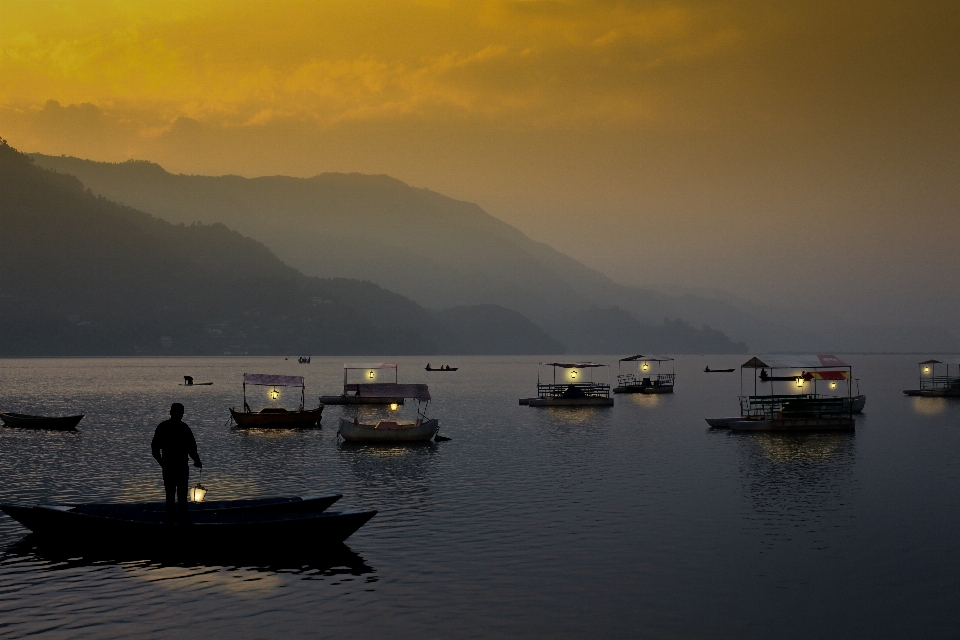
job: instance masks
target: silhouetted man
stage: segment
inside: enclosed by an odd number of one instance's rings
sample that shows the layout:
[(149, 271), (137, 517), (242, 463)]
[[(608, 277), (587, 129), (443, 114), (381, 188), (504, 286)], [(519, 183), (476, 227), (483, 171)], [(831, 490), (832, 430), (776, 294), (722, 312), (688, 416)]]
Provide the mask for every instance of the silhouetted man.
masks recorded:
[(179, 520), (183, 525), (189, 522), (187, 507), (187, 492), (189, 477), (188, 456), (193, 459), (195, 467), (202, 468), (202, 463), (198, 454), (196, 442), (191, 430), (182, 420), (185, 408), (179, 403), (173, 403), (170, 410), (171, 418), (159, 424), (152, 441), (152, 453), (163, 469), (163, 478), (166, 496), (166, 514), (168, 523), (173, 523), (178, 510), (175, 498), (179, 503)]

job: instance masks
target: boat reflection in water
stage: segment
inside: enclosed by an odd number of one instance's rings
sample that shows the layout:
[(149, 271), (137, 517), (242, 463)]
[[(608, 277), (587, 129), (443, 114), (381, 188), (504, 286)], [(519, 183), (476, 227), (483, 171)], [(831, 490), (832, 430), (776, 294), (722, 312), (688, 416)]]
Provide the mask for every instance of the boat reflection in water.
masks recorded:
[[(753, 508), (747, 519), (759, 528), (767, 543), (793, 539), (800, 534), (817, 536), (828, 527), (843, 526), (853, 515), (850, 509), (855, 459), (855, 432), (843, 432), (795, 434), (771, 432), (755, 433), (731, 433), (727, 436), (736, 441), (742, 459), (741, 476), (743, 489)], [(796, 529), (802, 524), (802, 532)]]

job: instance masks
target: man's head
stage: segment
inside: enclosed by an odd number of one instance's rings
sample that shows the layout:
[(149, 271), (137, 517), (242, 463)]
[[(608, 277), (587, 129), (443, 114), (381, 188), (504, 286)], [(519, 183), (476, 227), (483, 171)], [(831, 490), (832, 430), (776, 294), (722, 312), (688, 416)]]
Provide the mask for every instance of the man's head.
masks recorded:
[(184, 406), (180, 403), (173, 403), (170, 409), (170, 413), (171, 417), (175, 419), (179, 419), (183, 416), (185, 411)]

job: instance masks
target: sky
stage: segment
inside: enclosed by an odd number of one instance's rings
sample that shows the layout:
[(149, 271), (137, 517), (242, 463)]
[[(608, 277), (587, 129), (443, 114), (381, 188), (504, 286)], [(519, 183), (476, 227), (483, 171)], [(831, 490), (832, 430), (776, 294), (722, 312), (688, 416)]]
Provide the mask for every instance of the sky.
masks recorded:
[(621, 282), (675, 292), (686, 291), (821, 312), (824, 319), (874, 324), (946, 324), (960, 330), (960, 2), (759, 1), (466, 0), (376, 1), (100, 1), (0, 0), (0, 136), (20, 150), (112, 161), (147, 158), (176, 173), (309, 176), (328, 171), (380, 173), (482, 205), (487, 211)]

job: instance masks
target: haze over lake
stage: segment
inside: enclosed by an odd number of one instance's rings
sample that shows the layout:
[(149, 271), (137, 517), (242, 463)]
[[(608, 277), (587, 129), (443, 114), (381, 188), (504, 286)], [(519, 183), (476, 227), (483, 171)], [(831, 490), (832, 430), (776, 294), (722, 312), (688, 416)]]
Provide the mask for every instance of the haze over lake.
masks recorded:
[[(902, 390), (916, 385), (917, 358), (909, 356), (848, 356), (868, 403), (854, 434), (739, 434), (709, 429), (702, 418), (735, 411), (739, 374), (703, 374), (701, 369), (739, 366), (742, 356), (678, 357), (675, 395), (618, 397), (613, 408), (553, 410), (517, 406), (535, 390), (537, 357), (454, 357), (431, 363), (460, 365), (458, 373), (425, 373), (425, 358), (399, 358), (401, 382), (428, 382), (435, 400), (429, 407), (451, 441), (416, 447), (355, 447), (336, 442), (337, 407), (326, 407), (322, 429), (305, 431), (241, 431), (227, 425), (227, 407), (241, 404), (241, 373), (257, 371), (306, 375), (308, 399), (340, 388), (343, 358), (314, 358), (309, 366), (277, 358), (50, 359), (0, 360), (4, 406), (29, 411), (81, 410), (87, 414), (77, 434), (0, 429), (0, 501), (161, 500), (161, 477), (149, 450), (150, 436), (172, 401), (183, 402), (200, 447), (209, 499), (340, 491), (344, 507), (378, 508), (379, 514), (347, 541), (348, 551), (331, 560), (307, 558), (292, 566), (160, 562), (141, 558), (57, 557), (16, 546), (25, 530), (5, 516), (0, 519), (0, 638), (45, 630), (50, 635), (95, 638), (169, 635), (327, 637), (786, 637), (951, 638), (960, 626), (960, 552), (955, 541), (960, 519), (960, 401), (903, 397)], [(187, 373), (213, 387), (177, 387)]]

